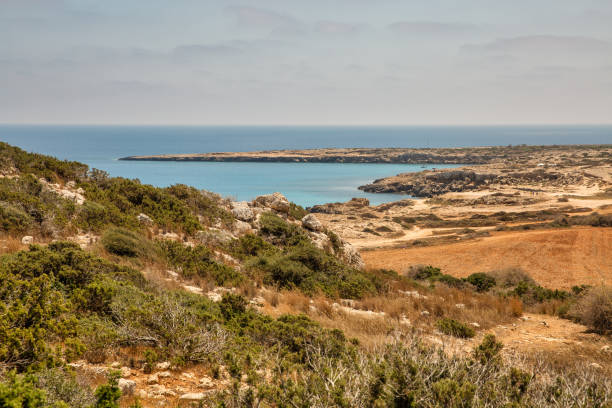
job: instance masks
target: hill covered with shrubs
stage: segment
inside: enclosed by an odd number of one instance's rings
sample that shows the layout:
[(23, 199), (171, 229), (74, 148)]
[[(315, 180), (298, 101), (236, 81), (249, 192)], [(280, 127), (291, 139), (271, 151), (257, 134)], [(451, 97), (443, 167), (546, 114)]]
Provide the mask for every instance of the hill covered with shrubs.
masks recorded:
[[(593, 368), (559, 366), (545, 361), (536, 367), (513, 353), (503, 354), (504, 346), (492, 335), (484, 336), (477, 346), (457, 355), (443, 350), (421, 328), (401, 326), (406, 316), (359, 310), (345, 305), (395, 299), (401, 293), (408, 294), (403, 308), (425, 297), (433, 312), (419, 315), (445, 335), (461, 338), (475, 337), (477, 327), (457, 318), (460, 309), (452, 300), (455, 295), (471, 300), (476, 308), (498, 309), (498, 315), (521, 313), (504, 305), (509, 302), (542, 303), (561, 300), (585, 305), (579, 293), (551, 293), (525, 278), (508, 285), (504, 277), (482, 274), (459, 281), (432, 267), (416, 268), (412, 276), (401, 276), (392, 271), (364, 269), (355, 251), (332, 232), (317, 224), (304, 210), (275, 194), (248, 203), (233, 203), (214, 194), (183, 185), (159, 188), (89, 169), (84, 165), (29, 153), (0, 142), (0, 232), (6, 245), (0, 259), (0, 407), (94, 407), (143, 406), (294, 407), (483, 407), (555, 406), (608, 407), (612, 399), (610, 378)], [(380, 334), (386, 341), (369, 345), (337, 328), (329, 315), (348, 321), (355, 313), (366, 313), (369, 320), (360, 321), (366, 333), (381, 318), (394, 320), (394, 328)], [(280, 296), (307, 300), (303, 308), (268, 314), (260, 303), (273, 303)], [(197, 389), (162, 388), (159, 378), (188, 380), (193, 371), (202, 377)], [(27, 236), (35, 244), (21, 245), (22, 237)], [(258, 299), (261, 294), (270, 294), (269, 301)]]

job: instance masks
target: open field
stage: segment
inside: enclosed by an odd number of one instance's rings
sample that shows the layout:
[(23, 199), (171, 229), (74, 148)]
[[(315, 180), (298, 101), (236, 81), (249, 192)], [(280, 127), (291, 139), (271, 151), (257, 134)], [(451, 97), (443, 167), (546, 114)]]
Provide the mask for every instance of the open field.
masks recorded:
[(369, 268), (386, 268), (402, 271), (412, 264), (431, 264), (454, 276), (465, 277), (473, 273), (511, 267), (519, 267), (529, 272), (536, 281), (545, 287), (569, 289), (574, 285), (587, 284), (591, 285), (612, 284), (612, 230), (605, 228), (588, 228), (581, 228), (544, 230), (517, 232), (500, 232), (481, 239), (453, 244), (401, 249), (384, 249), (372, 251), (363, 251), (361, 255)]

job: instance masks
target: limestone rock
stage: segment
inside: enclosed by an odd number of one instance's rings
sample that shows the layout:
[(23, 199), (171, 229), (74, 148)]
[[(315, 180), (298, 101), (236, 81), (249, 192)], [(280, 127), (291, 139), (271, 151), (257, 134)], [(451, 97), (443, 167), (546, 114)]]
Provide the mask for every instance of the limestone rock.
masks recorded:
[(135, 396), (141, 399), (146, 399), (150, 398), (149, 394), (144, 390), (142, 389), (140, 389), (136, 391)]
[(241, 202), (232, 202), (231, 205), (232, 209), (231, 211), (235, 218), (241, 221), (248, 222), (254, 220), (255, 214), (249, 206), (247, 202), (243, 201)]
[(153, 220), (147, 215), (143, 213), (141, 213), (137, 216), (138, 222), (144, 225), (151, 225), (153, 224)]
[(158, 383), (159, 379), (159, 378), (158, 374), (154, 374), (150, 376), (149, 376), (147, 380), (147, 384), (154, 384)]
[(24, 245), (29, 245), (34, 243), (34, 238), (31, 236), (25, 236), (21, 239), (21, 243)]
[(272, 194), (264, 195), (255, 198), (254, 203), (259, 206), (270, 208), (276, 211), (284, 213), (288, 213), (290, 208), (290, 204), (288, 200), (280, 193), (276, 192)]
[(209, 377), (206, 376), (201, 378), (199, 383), (199, 387), (207, 389), (211, 389), (215, 387), (214, 381)]
[(350, 265), (358, 269), (365, 269), (365, 264), (359, 253), (352, 245), (347, 242), (343, 242), (342, 250), (342, 254), (340, 254), (341, 259)]
[(309, 237), (310, 237), (313, 244), (318, 248), (322, 250), (325, 250), (330, 244), (330, 240), (328, 236), (324, 233), (321, 232), (309, 231)]
[(248, 223), (240, 220), (236, 220), (234, 224), (233, 231), (236, 235), (242, 235), (250, 233), (254, 232), (252, 226)]
[(180, 401), (185, 402), (201, 401), (202, 400), (206, 397), (206, 393), (188, 393), (181, 395), (179, 398)]
[(237, 238), (227, 231), (216, 228), (209, 228), (208, 230), (202, 231), (198, 231), (196, 234), (196, 238), (201, 242), (205, 244), (216, 245), (223, 245), (228, 243)]
[(314, 214), (308, 214), (302, 218), (301, 223), (302, 221), (302, 226), (307, 229), (312, 231), (319, 232), (323, 231), (324, 229), (323, 225)]
[(156, 368), (160, 370), (168, 370), (170, 367), (171, 366), (170, 362), (166, 362), (168, 361), (164, 362), (161, 362), (157, 364), (156, 363)]
[(171, 377), (171, 373), (168, 371), (162, 371), (157, 374), (159, 378), (167, 378)]
[(130, 368), (128, 367), (123, 367), (120, 369), (121, 375), (121, 377), (125, 378), (126, 377), (130, 377), (132, 374), (132, 372)]
[(135, 390), (136, 386), (136, 382), (132, 380), (129, 380), (122, 378), (118, 380), (118, 386), (121, 391), (122, 395), (127, 396), (129, 396), (133, 394)]

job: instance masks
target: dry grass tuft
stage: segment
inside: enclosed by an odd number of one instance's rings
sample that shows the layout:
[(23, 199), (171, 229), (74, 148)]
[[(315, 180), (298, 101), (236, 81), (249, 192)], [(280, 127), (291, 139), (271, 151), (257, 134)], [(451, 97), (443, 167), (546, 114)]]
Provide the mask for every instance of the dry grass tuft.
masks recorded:
[(13, 237), (6, 237), (0, 241), (0, 254), (7, 254), (14, 253), (27, 248), (27, 246), (21, 243), (21, 239)]

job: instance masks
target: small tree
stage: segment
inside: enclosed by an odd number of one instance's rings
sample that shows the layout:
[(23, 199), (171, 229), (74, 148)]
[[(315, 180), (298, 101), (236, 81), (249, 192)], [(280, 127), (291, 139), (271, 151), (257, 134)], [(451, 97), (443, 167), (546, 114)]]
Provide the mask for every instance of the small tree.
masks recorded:
[(114, 371), (109, 374), (108, 383), (100, 386), (96, 389), (95, 394), (97, 400), (94, 408), (119, 408), (119, 404), (118, 401), (121, 396), (121, 392), (118, 385), (118, 380), (120, 377), (120, 372)]

